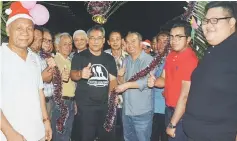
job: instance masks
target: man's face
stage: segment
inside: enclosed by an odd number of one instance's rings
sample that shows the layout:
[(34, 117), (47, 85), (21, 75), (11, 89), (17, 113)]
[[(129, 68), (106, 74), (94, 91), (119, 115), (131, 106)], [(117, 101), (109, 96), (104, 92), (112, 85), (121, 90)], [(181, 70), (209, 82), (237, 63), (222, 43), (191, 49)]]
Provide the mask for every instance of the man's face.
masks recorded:
[(51, 51), (53, 46), (52, 43), (52, 38), (49, 32), (44, 32), (43, 35), (42, 49), (46, 52), (50, 52), (51, 54), (50, 50)]
[(154, 50), (152, 51), (156, 51), (157, 42), (155, 37), (152, 41), (151, 46), (151, 48)]
[(122, 45), (122, 39), (120, 34), (116, 32), (113, 32), (110, 36), (108, 42), (108, 43), (111, 47), (112, 49), (116, 50), (121, 49)]
[(76, 36), (74, 38), (74, 43), (75, 47), (79, 50), (83, 50), (86, 49), (87, 41), (87, 37), (85, 37), (85, 36), (80, 34), (76, 34)]
[(11, 24), (7, 26), (7, 32), (9, 36), (9, 44), (13, 44), (15, 47), (22, 48), (26, 48), (32, 43), (34, 36), (34, 26), (32, 21), (28, 19), (23, 18), (19, 18), (11, 23)]
[(131, 56), (136, 55), (142, 51), (142, 48), (141, 41), (139, 41), (138, 36), (135, 34), (130, 34), (126, 37), (127, 51)]
[(141, 44), (142, 48), (145, 52), (145, 53), (150, 54), (151, 48), (150, 46), (147, 46), (143, 44), (142, 45)]
[(208, 43), (212, 45), (217, 45), (227, 38), (230, 34), (232, 29), (235, 24), (236, 20), (234, 18), (230, 18), (219, 20), (214, 25), (214, 23), (212, 24), (209, 19), (214, 18), (223, 18), (230, 17), (230, 16), (227, 11), (220, 7), (216, 7), (218, 8), (212, 8), (208, 10), (206, 15), (204, 21), (208, 19), (209, 20), (207, 24), (203, 24), (202, 22), (202, 27), (204, 35), (205, 36)]
[(62, 36), (60, 41), (59, 44), (59, 53), (63, 55), (64, 56), (68, 57), (72, 50), (72, 41), (70, 37), (66, 36)]
[(35, 29), (34, 32), (34, 38), (33, 42), (30, 47), (32, 51), (37, 53), (38, 52), (40, 51), (42, 45), (42, 41), (43, 37), (42, 32), (39, 30)]
[(124, 39), (122, 39), (122, 45), (121, 43), (122, 49), (123, 51), (127, 52), (127, 47), (126, 43)]
[(157, 39), (157, 50), (159, 54), (163, 53), (166, 45), (167, 45), (168, 41), (168, 35), (162, 35), (162, 34), (158, 36)]
[(103, 46), (105, 42), (105, 39), (101, 31), (97, 30), (94, 30), (90, 32), (89, 39), (89, 46), (90, 50), (94, 51), (95, 52), (102, 51)]
[(175, 27), (177, 28), (172, 28), (170, 34), (170, 42), (171, 46), (174, 51), (179, 52), (183, 51), (187, 46), (189, 43), (191, 39), (191, 38), (186, 36), (185, 34), (184, 27)]

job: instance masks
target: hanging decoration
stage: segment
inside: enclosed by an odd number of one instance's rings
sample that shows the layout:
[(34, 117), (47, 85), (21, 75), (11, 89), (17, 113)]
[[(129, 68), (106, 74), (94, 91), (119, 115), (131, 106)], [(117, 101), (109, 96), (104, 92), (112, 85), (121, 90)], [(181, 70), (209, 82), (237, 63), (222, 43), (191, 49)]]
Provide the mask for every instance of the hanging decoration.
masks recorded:
[(87, 9), (88, 13), (92, 15), (92, 20), (97, 23), (102, 25), (106, 23), (108, 18), (121, 6), (127, 2), (125, 1), (90, 1), (89, 3), (88, 1)]
[(184, 7), (185, 11), (185, 13), (181, 15), (181, 19), (186, 21), (189, 22), (190, 22), (192, 29), (191, 35), (192, 39), (192, 46), (197, 55), (200, 60), (204, 54), (204, 52), (208, 46), (208, 44), (203, 34), (201, 27), (201, 22), (205, 15), (204, 16), (205, 9), (205, 5), (209, 2), (207, 1), (187, 1), (188, 4), (187, 7)]
[[(65, 125), (67, 120), (69, 116), (69, 113), (67, 105), (63, 102), (62, 97), (62, 80), (60, 71), (58, 67), (56, 65), (54, 68), (53, 78), (52, 81), (54, 89), (53, 94), (53, 99), (56, 104), (56, 108), (60, 111), (60, 117), (56, 119), (56, 128), (58, 133), (63, 134), (65, 131)], [(52, 57), (50, 53), (47, 53), (42, 50), (40, 52), (40, 57), (44, 59), (50, 58)]]

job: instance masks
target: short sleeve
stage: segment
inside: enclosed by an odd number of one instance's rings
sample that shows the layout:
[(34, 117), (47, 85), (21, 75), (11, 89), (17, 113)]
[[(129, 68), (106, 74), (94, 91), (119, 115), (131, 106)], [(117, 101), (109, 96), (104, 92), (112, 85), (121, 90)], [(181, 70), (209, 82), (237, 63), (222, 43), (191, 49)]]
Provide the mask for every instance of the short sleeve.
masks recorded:
[(109, 69), (109, 74), (113, 75), (113, 76), (117, 77), (117, 70), (116, 63), (113, 57), (111, 56), (110, 55), (108, 59), (110, 63), (108, 64), (110, 64)]
[(38, 68), (37, 72), (38, 74), (38, 79), (36, 79), (40, 82), (38, 82), (39, 86), (39, 89), (43, 89), (43, 82), (41, 73), (42, 69), (41, 62), (42, 60), (39, 58), (41, 57), (36, 55), (36, 59)]
[(182, 74), (183, 75), (182, 80), (187, 81), (191, 81), (191, 77), (192, 73), (197, 66), (198, 62), (198, 59), (196, 58), (192, 58), (187, 62), (186, 62), (184, 67), (182, 68), (184, 68)]
[(81, 53), (77, 53), (73, 56), (71, 64), (71, 70), (82, 70), (83, 69), (82, 66), (83, 59), (80, 54)]
[(41, 73), (39, 73), (39, 89), (43, 89), (43, 82)]
[(39, 56), (40, 62), (41, 72), (43, 72), (48, 66), (46, 60), (40, 57)]
[(170, 55), (169, 53), (165, 60), (165, 63), (163, 69), (166, 71), (168, 67), (169, 62), (168, 64), (168, 62), (170, 57)]

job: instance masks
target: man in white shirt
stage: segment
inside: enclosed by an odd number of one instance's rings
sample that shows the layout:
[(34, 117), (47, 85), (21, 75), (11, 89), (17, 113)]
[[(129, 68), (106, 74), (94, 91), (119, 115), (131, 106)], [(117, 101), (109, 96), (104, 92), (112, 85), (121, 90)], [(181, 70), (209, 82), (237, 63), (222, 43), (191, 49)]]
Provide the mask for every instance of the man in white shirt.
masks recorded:
[(0, 135), (1, 141), (26, 141), (38, 141), (51, 140), (52, 136), (52, 131), (50, 126), (50, 122), (48, 116), (45, 105), (45, 99), (43, 91), (43, 84), (40, 69), (40, 64), (38, 56), (29, 49), (27, 49), (33, 40), (34, 27), (33, 18), (29, 15), (29, 11), (22, 6), (20, 2), (12, 2), (10, 9), (10, 15), (6, 24), (7, 27), (6, 30), (9, 37), (9, 44), (4, 44), (0, 47), (1, 69), (0, 71), (2, 76), (1, 79), (0, 95), (1, 97), (1, 130)]

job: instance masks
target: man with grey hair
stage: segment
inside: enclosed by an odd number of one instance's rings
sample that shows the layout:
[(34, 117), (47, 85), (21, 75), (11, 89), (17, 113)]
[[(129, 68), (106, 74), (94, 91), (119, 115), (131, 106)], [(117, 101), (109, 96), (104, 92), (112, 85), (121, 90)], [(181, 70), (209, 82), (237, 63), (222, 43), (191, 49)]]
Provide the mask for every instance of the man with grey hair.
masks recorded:
[(139, 80), (132, 82), (127, 82), (131, 77), (143, 69), (147, 67), (152, 60), (152, 56), (145, 53), (142, 48), (142, 37), (139, 33), (135, 32), (129, 32), (126, 37), (127, 48), (129, 55), (124, 62), (125, 67), (119, 70), (118, 75), (118, 80), (120, 85), (116, 88), (116, 92), (123, 93), (124, 104), (123, 107), (123, 119), (124, 141), (150, 141), (151, 132), (152, 128), (153, 108), (153, 102), (151, 90), (147, 86), (147, 81), (148, 77), (147, 76)]
[(70, 75), (69, 75), (71, 67), (71, 62), (69, 58), (69, 54), (71, 53), (72, 47), (72, 37), (67, 33), (61, 33), (59, 36), (59, 41), (58, 52), (55, 56), (54, 58), (59, 70), (61, 74), (62, 82), (62, 93), (61, 102), (65, 104), (67, 107), (68, 117), (67, 115), (66, 121), (64, 126), (65, 132), (61, 133), (59, 133), (56, 127), (57, 125), (56, 120), (62, 116), (60, 111), (64, 109), (61, 109), (61, 106), (57, 105), (56, 101), (54, 101), (53, 106), (52, 119), (53, 139), (56, 141), (69, 141), (70, 139), (73, 121), (74, 119), (74, 115), (76, 114), (77, 110), (76, 110), (74, 98), (75, 94), (75, 83), (70, 79)]
[(81, 52), (86, 49), (87, 49), (88, 38), (86, 32), (83, 30), (76, 30), (73, 35), (73, 41), (76, 48), (76, 51), (71, 53), (70, 56), (71, 60), (72, 59), (76, 52), (77, 53)]
[(86, 49), (87, 47), (88, 40), (86, 32), (83, 30), (78, 30), (74, 32), (73, 37), (74, 44), (77, 49), (77, 51), (78, 53)]
[(108, 108), (108, 96), (110, 92), (117, 84), (116, 78), (117, 74), (116, 64), (114, 58), (110, 55), (102, 51), (105, 41), (105, 31), (103, 27), (99, 26), (95, 26), (90, 29), (87, 33), (89, 40), (89, 48), (79, 53), (74, 56), (72, 61), (71, 78), (77, 83), (76, 94), (76, 99), (79, 113), (76, 117), (75, 121), (80, 123), (79, 130), (81, 141), (93, 141), (97, 137), (99, 137), (100, 141), (114, 141), (113, 135), (105, 131), (103, 127)]
[(62, 33), (57, 33), (54, 37), (54, 47), (56, 54), (58, 51), (58, 47), (60, 39), (60, 34)]

